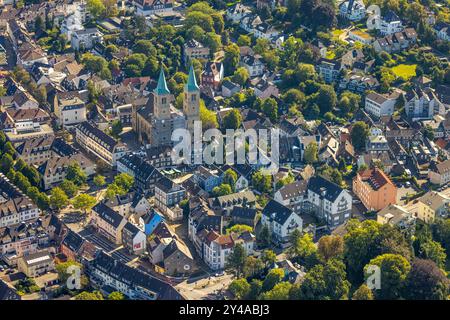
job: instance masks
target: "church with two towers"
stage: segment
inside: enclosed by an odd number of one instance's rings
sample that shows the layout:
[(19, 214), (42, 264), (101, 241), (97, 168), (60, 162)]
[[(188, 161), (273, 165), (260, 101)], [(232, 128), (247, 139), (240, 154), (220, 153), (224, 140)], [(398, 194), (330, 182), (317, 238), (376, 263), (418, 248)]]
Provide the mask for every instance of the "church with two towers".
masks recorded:
[(192, 65), (189, 71), (188, 80), (184, 87), (183, 102), (183, 109), (179, 110), (173, 105), (174, 97), (169, 90), (166, 81), (163, 69), (161, 69), (157, 85), (151, 94), (149, 101), (145, 106), (138, 109), (133, 106), (132, 117), (132, 125), (135, 132), (140, 143), (154, 147), (161, 146), (172, 145), (171, 136), (173, 131), (177, 129), (188, 129), (193, 135), (194, 122), (200, 120), (200, 89), (197, 83), (195, 73)]

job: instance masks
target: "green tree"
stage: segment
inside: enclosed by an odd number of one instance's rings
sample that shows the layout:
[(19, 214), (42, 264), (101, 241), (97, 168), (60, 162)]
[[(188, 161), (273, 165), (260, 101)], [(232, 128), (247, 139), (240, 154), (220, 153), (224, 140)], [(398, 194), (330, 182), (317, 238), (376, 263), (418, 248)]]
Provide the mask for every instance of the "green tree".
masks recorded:
[(366, 141), (368, 137), (369, 133), (369, 129), (368, 125), (364, 122), (360, 121), (357, 121), (353, 126), (351, 132), (351, 139), (352, 143), (355, 148), (356, 149), (360, 151), (364, 150)]
[(238, 299), (242, 299), (248, 296), (249, 293), (251, 289), (250, 285), (245, 278), (240, 278), (242, 279), (236, 279), (231, 282), (228, 289), (229, 289), (232, 294)]
[(200, 104), (199, 112), (200, 114), (200, 119), (202, 123), (202, 129), (205, 130), (218, 127), (218, 123), (216, 115), (212, 110), (207, 109), (203, 101), (203, 99)]
[(365, 272), (372, 265), (378, 266), (380, 268), (381, 274), (380, 274), (382, 285), (380, 289), (375, 291), (376, 298), (387, 299), (397, 299), (401, 297), (401, 293), (405, 286), (406, 282), (406, 278), (411, 268), (410, 263), (402, 256), (394, 254), (383, 254), (371, 260), (364, 268)]
[(321, 114), (323, 115), (328, 112), (333, 111), (333, 110), (336, 106), (337, 102), (337, 99), (336, 94), (333, 87), (329, 85), (322, 85), (319, 89), (319, 90), (316, 97), (316, 104), (319, 106)]
[(319, 264), (313, 267), (305, 276), (300, 288), (299, 295), (301, 299), (308, 300), (336, 300), (347, 299), (349, 291), (350, 285), (349, 281), (346, 280), (345, 266), (343, 262), (335, 259), (330, 259), (325, 265)]
[(229, 76), (233, 74), (237, 68), (239, 64), (240, 58), (240, 52), (239, 48), (236, 44), (232, 43), (224, 48), (224, 60), (223, 62), (225, 70), (225, 75)]
[(237, 179), (238, 179), (237, 174), (233, 169), (229, 168), (224, 173), (223, 178), (222, 180), (224, 184), (227, 184), (231, 186), (232, 190), (235, 190), (235, 186)]
[(244, 276), (247, 277), (252, 277), (258, 275), (264, 268), (264, 262), (260, 259), (252, 256), (248, 256), (245, 261), (243, 269)]
[(271, 265), (276, 262), (277, 258), (275, 252), (269, 249), (267, 249), (262, 252), (261, 259), (262, 261), (265, 265), (267, 267)]
[(103, 17), (105, 15), (106, 9), (104, 2), (101, 0), (87, 0), (87, 8), (91, 15), (96, 19)]
[(98, 187), (101, 187), (105, 185), (106, 184), (106, 180), (104, 176), (99, 174), (98, 173), (95, 177), (94, 175), (93, 181), (94, 185)]
[(235, 130), (241, 127), (242, 117), (238, 109), (233, 109), (225, 115), (223, 119), (223, 129), (233, 129)]
[(264, 225), (257, 236), (257, 241), (260, 247), (266, 248), (270, 246), (271, 242), (271, 234), (269, 229), (267, 225)]
[(14, 161), (11, 155), (7, 153), (5, 153), (1, 156), (0, 161), (0, 170), (5, 174), (9, 172), (13, 167), (14, 163)]
[(240, 244), (236, 244), (232, 251), (229, 255), (226, 262), (226, 267), (231, 270), (235, 273), (236, 277), (240, 277), (243, 271), (243, 267), (245, 262), (246, 257), (246, 253), (244, 247)]
[(242, 86), (246, 84), (246, 83), (250, 77), (249, 73), (247, 69), (243, 67), (238, 67), (240, 68), (237, 68), (233, 75), (231, 79), (233, 82), (238, 84)]
[(443, 272), (433, 261), (429, 260), (415, 259), (412, 264), (411, 269), (406, 279), (406, 285), (404, 291), (404, 296), (406, 299), (417, 300), (443, 300), (447, 299), (450, 292), (450, 282)]
[(323, 261), (327, 261), (332, 258), (340, 258), (343, 256), (344, 248), (344, 242), (342, 237), (338, 235), (334, 236), (335, 235), (327, 235), (320, 238), (318, 244), (318, 255)]
[(318, 146), (316, 142), (310, 142), (305, 149), (304, 154), (304, 159), (305, 163), (309, 164), (313, 164), (317, 162), (318, 160)]
[(353, 294), (352, 296), (352, 300), (374, 300), (373, 292), (372, 291), (366, 284), (362, 284)]
[(78, 186), (73, 182), (69, 180), (65, 179), (64, 179), (62, 183), (59, 186), (69, 198), (73, 198), (76, 194), (78, 191)]
[(278, 119), (278, 105), (277, 101), (273, 98), (268, 98), (264, 100), (262, 107), (262, 109), (264, 113), (272, 122), (276, 122)]
[(91, 292), (83, 291), (74, 297), (75, 300), (104, 300), (103, 295), (98, 291)]
[(261, 296), (261, 300), (288, 300), (289, 298), (292, 285), (290, 282), (284, 281), (286, 282), (281, 282), (275, 285), (272, 289), (268, 291), (263, 293)]
[(427, 259), (434, 261), (437, 265), (438, 267), (443, 268), (445, 267), (445, 264), (447, 256), (444, 249), (439, 242), (434, 241), (430, 239), (430, 240), (420, 244), (419, 255), (420, 258)]
[(253, 174), (252, 179), (252, 183), (255, 189), (263, 193), (268, 193), (271, 191), (272, 187), (272, 178), (270, 175), (262, 173), (261, 171), (258, 171)]
[(284, 270), (281, 268), (275, 268), (270, 270), (263, 282), (262, 289), (263, 293), (273, 289), (275, 285), (279, 283), (284, 279), (285, 275)]
[(246, 298), (246, 299), (251, 300), (256, 300), (259, 296), (262, 291), (263, 282), (262, 281), (257, 279), (253, 279), (250, 284), (250, 290)]
[(120, 173), (119, 175), (115, 176), (114, 181), (115, 184), (120, 188), (126, 192), (127, 192), (130, 190), (134, 183), (134, 178), (128, 174), (126, 173)]
[(123, 130), (123, 126), (121, 121), (117, 119), (118, 120), (114, 120), (111, 127), (111, 131), (112, 135), (116, 138), (118, 138), (120, 134), (121, 134)]
[(53, 208), (60, 209), (64, 208), (65, 207), (69, 204), (69, 200), (67, 196), (61, 188), (57, 187), (56, 187), (52, 189), (50, 199), (50, 204)]
[(227, 195), (232, 193), (232, 189), (230, 185), (228, 184), (222, 183), (222, 184), (213, 188), (212, 192), (215, 197), (217, 197)]
[(87, 194), (81, 194), (77, 196), (72, 200), (72, 203), (75, 209), (79, 209), (84, 211), (86, 214), (88, 209), (89, 211), (96, 203), (96, 198)]
[(249, 36), (245, 35), (241, 35), (238, 37), (237, 44), (239, 46), (250, 46), (251, 44), (251, 38)]
[(74, 183), (78, 186), (84, 185), (86, 183), (87, 177), (85, 173), (82, 169), (78, 163), (74, 162), (68, 166), (66, 174), (66, 179), (73, 182)]
[(125, 295), (123, 293), (116, 291), (112, 292), (108, 295), (108, 300), (125, 300)]

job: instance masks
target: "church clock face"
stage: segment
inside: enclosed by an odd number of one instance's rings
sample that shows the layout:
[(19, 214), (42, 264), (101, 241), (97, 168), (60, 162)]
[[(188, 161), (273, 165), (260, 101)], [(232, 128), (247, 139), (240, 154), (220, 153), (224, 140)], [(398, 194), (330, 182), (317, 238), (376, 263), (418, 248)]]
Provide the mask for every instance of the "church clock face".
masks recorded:
[(186, 265), (185, 264), (183, 268), (185, 271), (189, 271), (191, 267), (189, 267), (191, 266), (187, 264)]

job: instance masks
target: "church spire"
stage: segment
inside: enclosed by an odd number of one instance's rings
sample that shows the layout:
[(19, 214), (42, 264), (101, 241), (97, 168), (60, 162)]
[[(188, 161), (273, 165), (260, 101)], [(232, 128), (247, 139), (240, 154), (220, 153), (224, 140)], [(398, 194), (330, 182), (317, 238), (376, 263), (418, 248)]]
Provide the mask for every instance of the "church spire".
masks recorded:
[(163, 95), (170, 94), (170, 92), (167, 86), (165, 75), (163, 68), (161, 66), (161, 70), (160, 72), (158, 81), (157, 86), (154, 91), (157, 95)]
[(186, 86), (185, 84), (185, 89), (189, 92), (197, 91), (199, 90), (199, 86), (197, 84), (196, 78), (194, 70), (193, 65), (191, 64), (189, 72), (188, 80)]

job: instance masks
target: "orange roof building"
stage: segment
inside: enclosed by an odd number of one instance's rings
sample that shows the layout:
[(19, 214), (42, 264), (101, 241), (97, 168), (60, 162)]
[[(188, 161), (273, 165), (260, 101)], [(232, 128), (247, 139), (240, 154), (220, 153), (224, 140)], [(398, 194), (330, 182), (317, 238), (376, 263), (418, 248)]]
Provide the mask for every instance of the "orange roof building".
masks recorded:
[(355, 194), (362, 202), (368, 210), (380, 210), (391, 204), (395, 204), (397, 196), (397, 187), (383, 171), (377, 168), (373, 168), (358, 173), (353, 180), (353, 191)]

